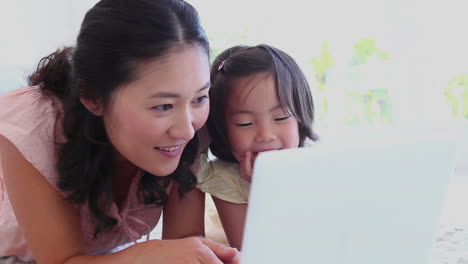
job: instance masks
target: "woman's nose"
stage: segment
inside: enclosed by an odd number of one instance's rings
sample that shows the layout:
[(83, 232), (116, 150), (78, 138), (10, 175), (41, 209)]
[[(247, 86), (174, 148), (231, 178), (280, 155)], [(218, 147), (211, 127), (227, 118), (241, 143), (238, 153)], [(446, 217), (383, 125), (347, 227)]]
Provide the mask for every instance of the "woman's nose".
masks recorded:
[(170, 136), (176, 139), (181, 139), (187, 141), (191, 140), (194, 137), (195, 131), (193, 123), (193, 119), (192, 114), (189, 109), (177, 116), (173, 122), (173, 124), (169, 132)]

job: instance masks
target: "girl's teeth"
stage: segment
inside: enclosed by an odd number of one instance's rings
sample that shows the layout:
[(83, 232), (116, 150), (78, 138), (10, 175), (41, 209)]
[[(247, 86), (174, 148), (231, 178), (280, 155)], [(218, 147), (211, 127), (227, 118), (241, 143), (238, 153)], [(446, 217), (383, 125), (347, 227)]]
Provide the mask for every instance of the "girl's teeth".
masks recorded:
[(163, 148), (157, 148), (163, 151), (165, 151), (169, 152), (174, 151), (180, 148), (180, 146), (175, 146), (177, 147)]

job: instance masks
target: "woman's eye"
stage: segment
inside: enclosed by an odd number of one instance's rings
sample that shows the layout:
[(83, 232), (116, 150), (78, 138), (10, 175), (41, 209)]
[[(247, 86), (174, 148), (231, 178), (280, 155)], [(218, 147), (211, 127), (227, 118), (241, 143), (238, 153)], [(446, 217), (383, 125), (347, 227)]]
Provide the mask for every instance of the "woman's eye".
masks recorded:
[(204, 95), (206, 96), (202, 96), (195, 99), (194, 103), (196, 104), (200, 104), (200, 105), (205, 103), (208, 99), (208, 96)]
[(159, 105), (152, 108), (154, 109), (161, 112), (165, 112), (170, 110), (174, 107), (173, 106), (172, 104), (162, 104), (164, 105)]
[(251, 125), (254, 123), (237, 123), (236, 125), (240, 127), (246, 127)]
[(284, 116), (286, 117), (276, 118), (275, 117), (275, 121), (282, 121), (287, 119), (291, 116)]

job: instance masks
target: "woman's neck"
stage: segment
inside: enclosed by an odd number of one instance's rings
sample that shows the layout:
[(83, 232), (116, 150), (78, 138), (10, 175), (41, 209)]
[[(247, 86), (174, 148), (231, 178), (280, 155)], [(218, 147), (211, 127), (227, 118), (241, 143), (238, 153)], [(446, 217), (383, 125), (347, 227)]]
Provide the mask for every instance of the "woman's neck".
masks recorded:
[(132, 183), (132, 181), (137, 174), (140, 168), (135, 165), (127, 160), (116, 160), (116, 172), (115, 176), (113, 180), (113, 190), (114, 200), (120, 209), (123, 202), (127, 196)]

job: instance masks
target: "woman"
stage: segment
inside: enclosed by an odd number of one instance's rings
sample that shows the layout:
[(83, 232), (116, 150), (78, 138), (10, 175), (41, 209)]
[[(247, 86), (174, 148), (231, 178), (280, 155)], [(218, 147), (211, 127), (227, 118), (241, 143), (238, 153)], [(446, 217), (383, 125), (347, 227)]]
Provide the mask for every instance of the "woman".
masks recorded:
[[(0, 101), (0, 237), (4, 238), (0, 244), (0, 256), (5, 261), (34, 261), (44, 263), (238, 263), (238, 251), (199, 237), (170, 240), (150, 240), (136, 244), (136, 240), (150, 232), (157, 223), (164, 207), (164, 225), (163, 238), (178, 238), (203, 234), (202, 195), (193, 189), (197, 180), (189, 168), (198, 154), (197, 130), (205, 123), (209, 110), (209, 48), (207, 39), (199, 23), (196, 11), (188, 3), (178, 0), (101, 0), (86, 14), (77, 39), (76, 47), (60, 50), (44, 58), (29, 79), (31, 86), (2, 95)], [(117, 253), (110, 253), (116, 248), (131, 242), (135, 244)], [(178, 200), (185, 196), (184, 203)]]

